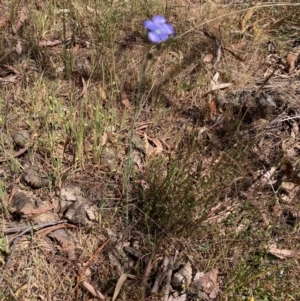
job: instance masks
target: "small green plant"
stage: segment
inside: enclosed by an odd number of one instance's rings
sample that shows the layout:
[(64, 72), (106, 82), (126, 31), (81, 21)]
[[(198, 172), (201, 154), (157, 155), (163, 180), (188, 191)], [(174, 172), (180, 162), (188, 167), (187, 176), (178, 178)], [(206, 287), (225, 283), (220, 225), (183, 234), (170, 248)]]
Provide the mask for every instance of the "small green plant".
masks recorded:
[[(134, 113), (132, 122), (130, 130), (129, 149), (127, 157), (126, 169), (125, 178), (125, 187), (126, 207), (128, 207), (128, 203), (130, 197), (129, 192), (130, 180), (130, 176), (132, 172), (132, 157), (133, 141), (134, 131), (139, 110), (140, 106), (142, 87), (144, 83), (145, 77), (146, 68), (149, 60), (153, 57), (149, 50), (146, 55), (144, 61), (142, 65), (141, 76), (138, 86), (137, 95), (136, 94)], [(174, 33), (174, 29), (172, 25), (167, 22), (163, 16), (157, 15), (152, 18), (152, 20), (147, 20), (144, 22), (144, 26), (148, 31), (148, 37), (150, 41), (156, 45), (157, 49), (161, 49), (161, 43), (167, 41)], [(126, 216), (127, 224), (129, 219), (128, 214), (128, 208), (126, 210)]]
[(0, 236), (0, 251), (5, 253), (6, 255), (9, 254), (10, 250), (9, 245), (7, 242), (6, 236), (2, 233)]

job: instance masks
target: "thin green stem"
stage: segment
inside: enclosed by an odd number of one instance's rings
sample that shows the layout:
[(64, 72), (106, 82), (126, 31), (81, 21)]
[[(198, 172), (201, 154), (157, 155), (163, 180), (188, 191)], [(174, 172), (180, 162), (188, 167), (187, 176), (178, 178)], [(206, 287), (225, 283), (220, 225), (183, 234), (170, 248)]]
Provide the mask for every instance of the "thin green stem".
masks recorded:
[(126, 209), (126, 223), (128, 227), (129, 216), (128, 203), (129, 203), (130, 195), (129, 189), (131, 170), (132, 172), (132, 158), (133, 142), (134, 130), (137, 119), (138, 113), (140, 108), (141, 96), (141, 92), (145, 77), (145, 73), (147, 65), (149, 59), (147, 55), (142, 66), (140, 81), (139, 80), (137, 95), (135, 101), (133, 120), (132, 121), (130, 131), (129, 148), (126, 166), (125, 181), (125, 187)]

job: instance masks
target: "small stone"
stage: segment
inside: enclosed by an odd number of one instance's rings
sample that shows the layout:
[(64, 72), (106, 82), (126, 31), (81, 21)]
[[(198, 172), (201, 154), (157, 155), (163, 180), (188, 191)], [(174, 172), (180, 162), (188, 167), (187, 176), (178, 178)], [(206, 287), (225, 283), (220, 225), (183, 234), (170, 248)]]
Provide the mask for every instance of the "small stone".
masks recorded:
[(175, 273), (172, 279), (172, 285), (175, 287), (184, 288), (188, 287), (191, 283), (192, 279), (192, 267), (190, 262), (189, 261), (176, 273)]
[(81, 189), (80, 187), (75, 185), (70, 184), (65, 186), (61, 189), (60, 195), (63, 200), (70, 201), (75, 201), (80, 198), (81, 198), (83, 194)]
[(32, 188), (39, 189), (37, 188), (45, 187), (49, 186), (51, 181), (50, 180), (47, 174), (41, 171), (36, 167), (32, 166), (31, 166), (24, 170), (23, 177), (23, 179), (26, 184)]
[(86, 212), (86, 203), (84, 203), (89, 201), (82, 199), (81, 199), (77, 201), (72, 203), (67, 210), (67, 211), (65, 214), (65, 218), (69, 220), (70, 222), (75, 224), (78, 225), (87, 225), (90, 223)]
[(32, 210), (36, 209), (36, 200), (33, 198), (32, 198), (30, 194), (21, 191), (17, 191), (14, 195), (12, 199), (12, 204), (11, 213), (13, 214), (21, 217), (22, 216), (28, 212), (32, 211)]
[(30, 135), (28, 131), (26, 130), (18, 130), (13, 136), (13, 141), (15, 146), (19, 148), (23, 148), (29, 145), (30, 143)]

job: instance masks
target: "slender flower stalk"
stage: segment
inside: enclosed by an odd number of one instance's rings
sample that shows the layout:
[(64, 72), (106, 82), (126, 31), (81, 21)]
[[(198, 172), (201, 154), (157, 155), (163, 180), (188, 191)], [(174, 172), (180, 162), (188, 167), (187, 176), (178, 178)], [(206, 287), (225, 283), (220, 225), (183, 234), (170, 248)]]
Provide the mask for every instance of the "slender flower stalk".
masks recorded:
[[(140, 80), (138, 85), (138, 89), (135, 101), (135, 106), (133, 118), (130, 131), (129, 148), (126, 167), (125, 180), (125, 185), (126, 211), (126, 219), (127, 227), (129, 221), (128, 210), (128, 206), (130, 195), (129, 191), (130, 177), (132, 169), (132, 155), (134, 130), (137, 118), (140, 105), (142, 87), (144, 82), (146, 70), (147, 65), (152, 56), (150, 52), (148, 52), (144, 60), (142, 67)], [(148, 31), (148, 38), (150, 42), (156, 44), (167, 41), (170, 37), (174, 35), (174, 29), (172, 25), (168, 23), (164, 17), (159, 15), (155, 15), (151, 20), (147, 20), (144, 22), (144, 26)]]

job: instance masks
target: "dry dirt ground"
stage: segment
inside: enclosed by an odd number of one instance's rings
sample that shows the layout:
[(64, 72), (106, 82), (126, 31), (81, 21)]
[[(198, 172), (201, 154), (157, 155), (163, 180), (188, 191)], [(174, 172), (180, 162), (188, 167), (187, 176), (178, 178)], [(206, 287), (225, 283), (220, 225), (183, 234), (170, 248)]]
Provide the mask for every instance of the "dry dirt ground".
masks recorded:
[[(0, 255), (0, 300), (7, 300), (209, 300), (283, 300), (300, 300), (299, 275), (300, 238), (299, 229), (300, 203), (300, 140), (299, 136), (300, 100), (300, 7), (297, 1), (270, 2), (169, 0), (141, 1), (38, 1), (0, 0), (0, 210), (1, 218)], [(174, 26), (177, 35), (157, 48), (148, 41), (142, 22), (160, 13)]]

